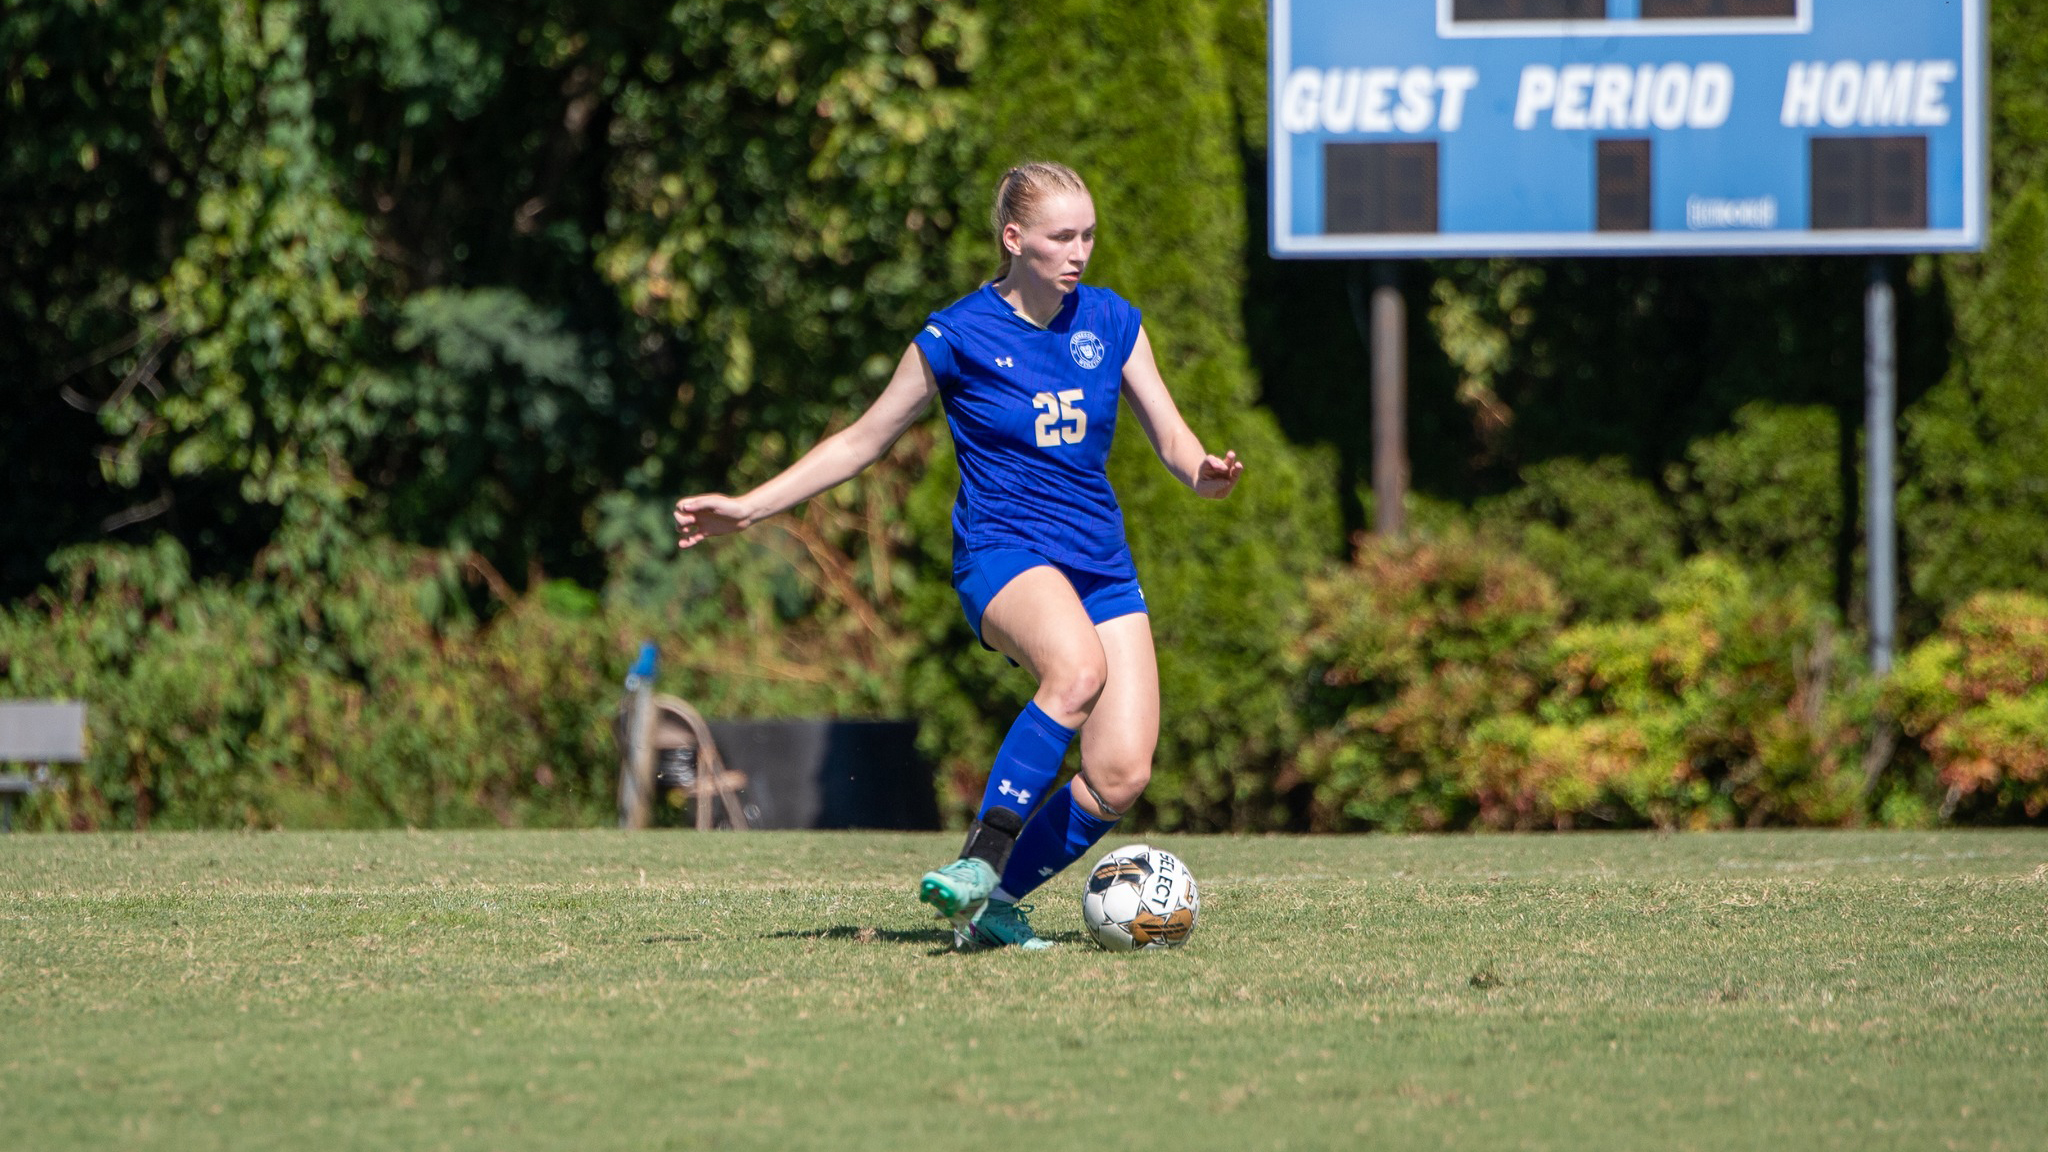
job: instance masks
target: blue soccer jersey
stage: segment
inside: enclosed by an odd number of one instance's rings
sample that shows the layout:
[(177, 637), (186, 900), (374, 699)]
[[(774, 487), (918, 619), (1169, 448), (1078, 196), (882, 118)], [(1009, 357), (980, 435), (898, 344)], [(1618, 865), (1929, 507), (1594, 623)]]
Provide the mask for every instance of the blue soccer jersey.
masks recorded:
[(1046, 328), (1039, 328), (1020, 315), (989, 285), (932, 315), (916, 339), (936, 377), (956, 447), (961, 479), (952, 519), (956, 557), (991, 549), (1024, 548), (1054, 562), (1109, 576), (1134, 577), (1121, 511), (1107, 478), (1106, 467), (1118, 412), (1123, 369), (1141, 328), (1139, 311), (1110, 290), (1078, 285)]

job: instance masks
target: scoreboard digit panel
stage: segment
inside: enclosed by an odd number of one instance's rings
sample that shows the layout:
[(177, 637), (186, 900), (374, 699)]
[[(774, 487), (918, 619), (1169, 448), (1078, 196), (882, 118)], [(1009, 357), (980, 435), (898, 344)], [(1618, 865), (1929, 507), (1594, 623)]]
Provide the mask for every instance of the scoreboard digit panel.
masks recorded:
[(1953, 251), (1981, 249), (1985, 230), (1985, 0), (1270, 0), (1272, 251), (1282, 257)]
[(1462, 22), (1522, 20), (1589, 19), (1606, 19), (1606, 0), (1452, 0), (1452, 20)]
[[(1606, 20), (1615, 15), (1626, 16), (1626, 4), (1613, 0), (1450, 0), (1450, 19), (1454, 22), (1553, 20)], [(1792, 18), (1798, 14), (1799, 0), (1638, 0), (1636, 16), (1645, 20), (1779, 17)]]
[(1769, 17), (1790, 18), (1797, 15), (1797, 0), (1641, 0), (1641, 17), (1646, 19), (1743, 18)]

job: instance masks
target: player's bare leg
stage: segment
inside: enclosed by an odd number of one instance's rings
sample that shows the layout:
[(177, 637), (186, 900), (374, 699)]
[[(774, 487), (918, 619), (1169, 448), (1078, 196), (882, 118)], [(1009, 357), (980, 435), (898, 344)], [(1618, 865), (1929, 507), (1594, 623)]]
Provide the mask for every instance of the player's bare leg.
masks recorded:
[(1067, 578), (1053, 567), (1036, 567), (1018, 574), (991, 600), (983, 615), (982, 636), (989, 645), (1017, 662), (1039, 682), (1032, 701), (1056, 721), (1069, 728), (1082, 728), (1103, 691), (1108, 672), (1106, 655), (1097, 630)]
[[(1119, 617), (1094, 627), (1104, 656), (1104, 685), (1080, 730), (1083, 768), (1068, 785), (1069, 797), (1059, 797), (1093, 817), (1092, 831), (1072, 842), (1068, 852), (1079, 850), (1118, 819), (1141, 794), (1149, 779), (1159, 726), (1158, 671), (1148, 617), (1141, 613)], [(1051, 946), (1033, 931), (1027, 917), (1029, 906), (1010, 899), (1000, 888), (972, 922), (967, 936), (982, 946), (1014, 946), (1031, 949)], [(1054, 872), (1066, 861), (1064, 855), (1045, 860), (1041, 848), (1026, 848), (1019, 869), (1023, 877), (1005, 877), (1005, 887), (1015, 882), (1020, 893), (1042, 881), (1037, 862)], [(1068, 822), (1055, 816), (1060, 828), (1035, 831), (1028, 838), (1043, 845), (1049, 832), (1054, 843), (1062, 839)]]
[[(1011, 657), (1040, 680), (1033, 702), (1045, 722), (1064, 730), (1045, 754), (1050, 772), (1073, 729), (1079, 729), (1103, 688), (1105, 661), (1091, 621), (1066, 576), (1047, 566), (1023, 571), (1000, 590), (984, 611), (981, 632), (991, 646)], [(919, 898), (954, 923), (957, 944), (971, 944), (970, 924), (983, 912), (1036, 796), (1019, 801), (1019, 811), (995, 806), (974, 822), (959, 860), (926, 874), (919, 883)]]
[(1115, 820), (1132, 806), (1148, 785), (1159, 734), (1160, 716), (1159, 674), (1148, 614), (1138, 613), (1111, 619), (1096, 627), (1106, 665), (1106, 684), (1080, 731), (1082, 770), (1072, 785), (1076, 801), (1093, 815)]

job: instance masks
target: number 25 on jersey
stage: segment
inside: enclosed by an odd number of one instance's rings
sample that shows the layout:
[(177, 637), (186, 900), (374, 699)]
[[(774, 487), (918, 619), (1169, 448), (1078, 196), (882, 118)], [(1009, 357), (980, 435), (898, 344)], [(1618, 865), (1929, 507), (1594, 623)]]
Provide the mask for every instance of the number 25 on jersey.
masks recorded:
[(1042, 392), (1033, 396), (1033, 407), (1040, 410), (1034, 424), (1037, 445), (1043, 448), (1057, 447), (1061, 444), (1077, 444), (1085, 438), (1087, 427), (1086, 412), (1077, 406), (1084, 399), (1085, 393), (1083, 389), (1069, 389), (1056, 393)]

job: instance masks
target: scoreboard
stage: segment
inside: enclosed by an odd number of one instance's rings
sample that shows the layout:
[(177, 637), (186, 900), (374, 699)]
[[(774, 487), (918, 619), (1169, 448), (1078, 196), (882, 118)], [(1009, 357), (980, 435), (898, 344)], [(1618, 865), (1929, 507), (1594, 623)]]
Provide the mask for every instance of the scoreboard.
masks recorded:
[(1280, 257), (1399, 257), (1709, 253), (1874, 253), (1972, 250), (1983, 246), (1986, 212), (1985, 0), (1270, 0), (1271, 250)]

